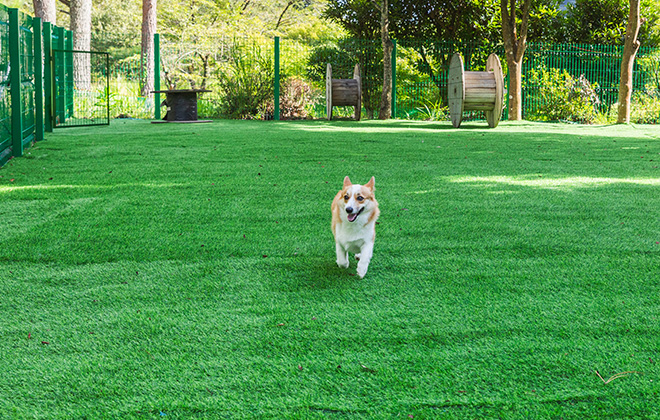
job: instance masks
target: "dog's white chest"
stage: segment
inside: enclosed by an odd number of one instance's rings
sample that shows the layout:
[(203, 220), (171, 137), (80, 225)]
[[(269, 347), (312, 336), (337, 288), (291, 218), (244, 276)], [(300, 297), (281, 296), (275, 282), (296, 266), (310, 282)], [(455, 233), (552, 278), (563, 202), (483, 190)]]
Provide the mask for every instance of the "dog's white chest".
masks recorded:
[(360, 249), (368, 242), (373, 242), (374, 232), (374, 228), (372, 224), (366, 226), (362, 226), (353, 224), (342, 223), (337, 226), (336, 239), (346, 251), (353, 253), (360, 252)]

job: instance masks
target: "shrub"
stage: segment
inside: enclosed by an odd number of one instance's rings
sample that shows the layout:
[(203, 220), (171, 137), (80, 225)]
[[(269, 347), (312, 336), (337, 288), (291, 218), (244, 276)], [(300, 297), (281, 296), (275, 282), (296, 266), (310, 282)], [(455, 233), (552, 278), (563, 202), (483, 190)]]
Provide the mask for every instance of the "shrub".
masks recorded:
[(532, 104), (525, 118), (530, 120), (551, 121), (567, 121), (583, 123), (594, 123), (597, 117), (597, 107), (601, 102), (596, 93), (599, 85), (590, 83), (583, 74), (576, 78), (565, 70), (541, 68), (537, 70), (531, 70), (527, 73), (525, 82), (527, 93), (527, 101)]
[(216, 71), (217, 82), (220, 88), (222, 99), (219, 105), (220, 114), (225, 117), (237, 119), (249, 119), (262, 118), (268, 103), (274, 96), (273, 85), (274, 72), (272, 60), (258, 49), (254, 49), (253, 56), (242, 54), (233, 54), (227, 63)]
[(282, 82), (280, 100), (280, 110), (282, 119), (299, 119), (308, 117), (307, 107), (311, 102), (312, 94), (312, 90), (309, 84), (302, 80), (297, 78), (289, 78)]
[(660, 123), (660, 92), (654, 91), (638, 91), (633, 93), (633, 96), (631, 102), (631, 111), (630, 120), (632, 123), (645, 124), (655, 124)]
[(432, 101), (428, 100), (426, 104), (421, 107), (416, 108), (414, 112), (410, 113), (406, 113), (409, 119), (419, 119), (427, 121), (445, 121), (449, 119), (449, 110), (447, 105), (443, 105), (441, 98), (440, 100)]

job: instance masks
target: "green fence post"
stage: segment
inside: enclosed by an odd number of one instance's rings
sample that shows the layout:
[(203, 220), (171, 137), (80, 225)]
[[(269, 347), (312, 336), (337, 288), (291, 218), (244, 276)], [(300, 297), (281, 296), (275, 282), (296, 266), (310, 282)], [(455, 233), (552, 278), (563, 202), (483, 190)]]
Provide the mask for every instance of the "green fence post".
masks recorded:
[(22, 119), (22, 115), (23, 109), (21, 99), (21, 68), (20, 43), (19, 10), (14, 8), (9, 8), (9, 46), (10, 68), (11, 113), (12, 154), (12, 156), (19, 157), (23, 155), (23, 145), (22, 138), (23, 134)]
[(35, 97), (35, 141), (40, 141), (44, 139), (44, 98), (43, 61), (42, 38), (42, 22), (41, 18), (33, 18), (34, 63)]
[(397, 46), (397, 41), (392, 39), (393, 46), (391, 55), (392, 71), (392, 84), (391, 107), (391, 118), (397, 119), (397, 108), (396, 104), (397, 98), (396, 91), (397, 93), (396, 84), (396, 68)]
[(65, 47), (65, 30), (61, 27), (56, 27), (57, 41), (57, 48), (58, 50), (54, 56), (55, 58), (55, 66), (56, 86), (54, 90), (54, 99), (56, 102), (55, 108), (56, 112), (54, 126), (60, 125), (65, 123), (66, 103), (66, 89), (65, 82), (66, 64), (64, 51)]
[(43, 74), (44, 84), (44, 123), (46, 132), (53, 132), (53, 125), (52, 123), (54, 115), (53, 110), (53, 80), (54, 78), (52, 64), (52, 24), (49, 22), (43, 22), (44, 58), (44, 70)]
[(275, 36), (274, 41), (274, 74), (275, 72), (274, 81), (274, 120), (280, 120), (280, 55), (280, 38)]
[[(154, 36), (154, 90), (159, 92), (160, 88), (160, 36), (156, 33)], [(161, 120), (161, 108), (160, 93), (154, 93), (154, 103), (155, 109), (154, 116), (156, 120)]]
[(66, 103), (66, 117), (72, 117), (74, 113), (74, 74), (73, 51), (73, 36), (72, 31), (66, 30), (65, 43), (66, 41), (65, 49), (67, 50), (66, 57), (66, 77), (65, 81)]

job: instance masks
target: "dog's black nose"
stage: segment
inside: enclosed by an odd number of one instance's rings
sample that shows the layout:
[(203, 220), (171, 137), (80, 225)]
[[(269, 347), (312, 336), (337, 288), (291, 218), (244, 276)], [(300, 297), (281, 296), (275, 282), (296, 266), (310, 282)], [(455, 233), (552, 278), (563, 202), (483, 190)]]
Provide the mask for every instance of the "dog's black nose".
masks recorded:
[(354, 213), (353, 212), (353, 208), (352, 207), (348, 207), (345, 209), (348, 214)]

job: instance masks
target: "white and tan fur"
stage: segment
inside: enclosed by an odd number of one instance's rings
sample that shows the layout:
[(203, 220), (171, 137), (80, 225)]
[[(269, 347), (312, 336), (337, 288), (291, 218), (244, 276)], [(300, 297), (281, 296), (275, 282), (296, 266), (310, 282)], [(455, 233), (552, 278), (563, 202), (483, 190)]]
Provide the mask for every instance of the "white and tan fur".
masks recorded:
[(346, 269), (349, 265), (348, 253), (354, 253), (358, 260), (357, 273), (362, 279), (365, 275), (372, 257), (375, 238), (375, 225), (379, 215), (378, 203), (374, 195), (374, 188), (375, 180), (373, 176), (366, 185), (352, 184), (348, 176), (346, 176), (343, 185), (343, 189), (337, 193), (332, 203), (332, 229), (336, 243), (337, 265)]

